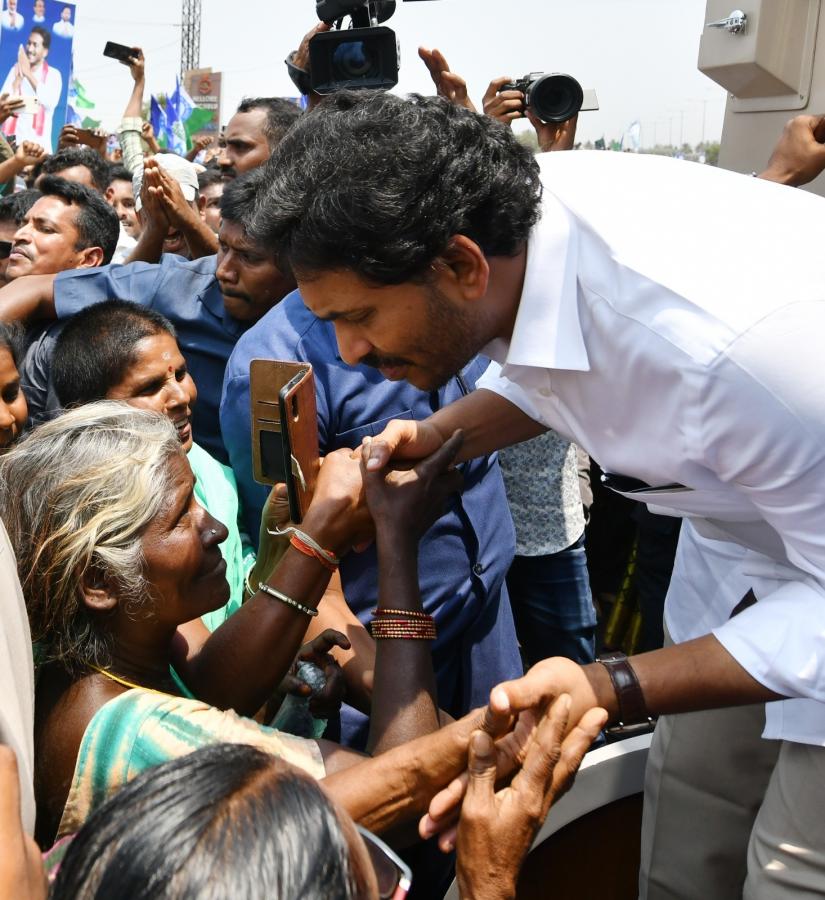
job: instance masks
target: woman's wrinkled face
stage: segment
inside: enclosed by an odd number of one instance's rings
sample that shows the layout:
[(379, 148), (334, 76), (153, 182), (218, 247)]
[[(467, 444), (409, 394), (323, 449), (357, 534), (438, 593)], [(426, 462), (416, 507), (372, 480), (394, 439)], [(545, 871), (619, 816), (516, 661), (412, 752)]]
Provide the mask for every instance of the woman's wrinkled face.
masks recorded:
[(26, 400), (20, 386), (20, 377), (10, 351), (5, 347), (0, 347), (0, 451), (9, 447), (20, 436), (28, 415), (28, 410)]
[(197, 398), (197, 391), (175, 338), (165, 331), (141, 339), (134, 347), (135, 361), (119, 384), (113, 386), (106, 392), (106, 399), (125, 401), (132, 406), (157, 412), (168, 417), (175, 427), (184, 450), (188, 452), (191, 448), (193, 440), (191, 424), (192, 408)]
[(189, 621), (224, 605), (229, 600), (229, 586), (225, 576), (226, 568), (219, 546), (228, 536), (225, 526), (209, 514), (195, 499), (193, 473), (184, 455), (175, 453), (168, 458), (169, 480), (161, 509), (143, 534), (144, 576), (148, 583), (150, 593), (155, 599), (155, 615), (161, 622), (174, 626)]

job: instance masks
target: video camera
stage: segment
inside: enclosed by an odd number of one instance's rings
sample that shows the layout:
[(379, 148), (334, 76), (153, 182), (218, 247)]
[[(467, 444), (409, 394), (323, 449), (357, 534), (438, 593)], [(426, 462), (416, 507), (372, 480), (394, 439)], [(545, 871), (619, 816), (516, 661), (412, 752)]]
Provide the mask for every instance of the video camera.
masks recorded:
[(594, 90), (584, 91), (576, 79), (567, 74), (534, 72), (502, 86), (501, 90), (517, 90), (523, 92), (525, 109), (529, 108), (542, 121), (560, 123), (571, 119), (581, 110), (595, 110), (599, 109)]
[[(398, 83), (399, 49), (396, 35), (391, 29), (380, 24), (390, 18), (396, 10), (396, 0), (316, 0), (316, 12), (321, 21), (336, 24), (336, 30), (317, 34), (309, 44), (312, 89), (322, 95), (345, 89), (390, 89)], [(349, 28), (341, 29), (344, 18), (350, 18)]]

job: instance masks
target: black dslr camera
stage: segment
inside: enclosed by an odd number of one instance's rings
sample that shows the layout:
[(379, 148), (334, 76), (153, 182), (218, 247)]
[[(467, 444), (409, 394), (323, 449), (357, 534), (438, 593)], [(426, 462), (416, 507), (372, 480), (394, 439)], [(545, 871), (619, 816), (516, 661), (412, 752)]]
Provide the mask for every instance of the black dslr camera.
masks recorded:
[(534, 73), (502, 86), (501, 90), (517, 90), (522, 92), (525, 98), (524, 103), (525, 109), (529, 108), (541, 121), (559, 123), (569, 120), (581, 110), (599, 109), (592, 90), (585, 92), (577, 80), (570, 75), (559, 73)]
[[(392, 16), (396, 7), (396, 0), (316, 0), (316, 11), (321, 22), (336, 23), (336, 30), (317, 34), (309, 44), (312, 89), (322, 95), (345, 89), (390, 89), (398, 83), (399, 51), (395, 32), (379, 24)], [(350, 18), (349, 28), (341, 29), (344, 18)]]

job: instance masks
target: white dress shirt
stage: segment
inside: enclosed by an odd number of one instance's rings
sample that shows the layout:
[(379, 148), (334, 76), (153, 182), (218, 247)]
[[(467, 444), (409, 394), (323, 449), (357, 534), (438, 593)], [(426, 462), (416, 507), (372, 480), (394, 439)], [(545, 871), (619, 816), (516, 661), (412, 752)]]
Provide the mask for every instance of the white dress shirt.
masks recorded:
[[(541, 163), (545, 191), (542, 219), (530, 236), (521, 304), (510, 342), (496, 340), (483, 351), (503, 366), (498, 376), (493, 368), (478, 385), (501, 394), (534, 418), (579, 444), (609, 473), (632, 476), (650, 487), (624, 492), (657, 512), (690, 518), (689, 545), (680, 555), (666, 609), (667, 625), (676, 641), (711, 631), (748, 672), (773, 691), (803, 700), (769, 704), (765, 735), (825, 746), (825, 295), (825, 201), (811, 194), (706, 166), (654, 156), (600, 152), (544, 153)], [(730, 620), (730, 611), (750, 586), (759, 602)], [(717, 589), (719, 573), (733, 572), (730, 591)]]

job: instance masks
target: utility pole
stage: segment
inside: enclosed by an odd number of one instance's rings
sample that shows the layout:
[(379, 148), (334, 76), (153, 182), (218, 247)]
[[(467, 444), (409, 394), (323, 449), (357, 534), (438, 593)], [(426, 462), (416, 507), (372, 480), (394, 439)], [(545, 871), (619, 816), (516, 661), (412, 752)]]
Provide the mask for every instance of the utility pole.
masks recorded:
[(187, 70), (199, 68), (200, 58), (201, 0), (182, 0), (181, 54), (180, 73), (182, 78)]

